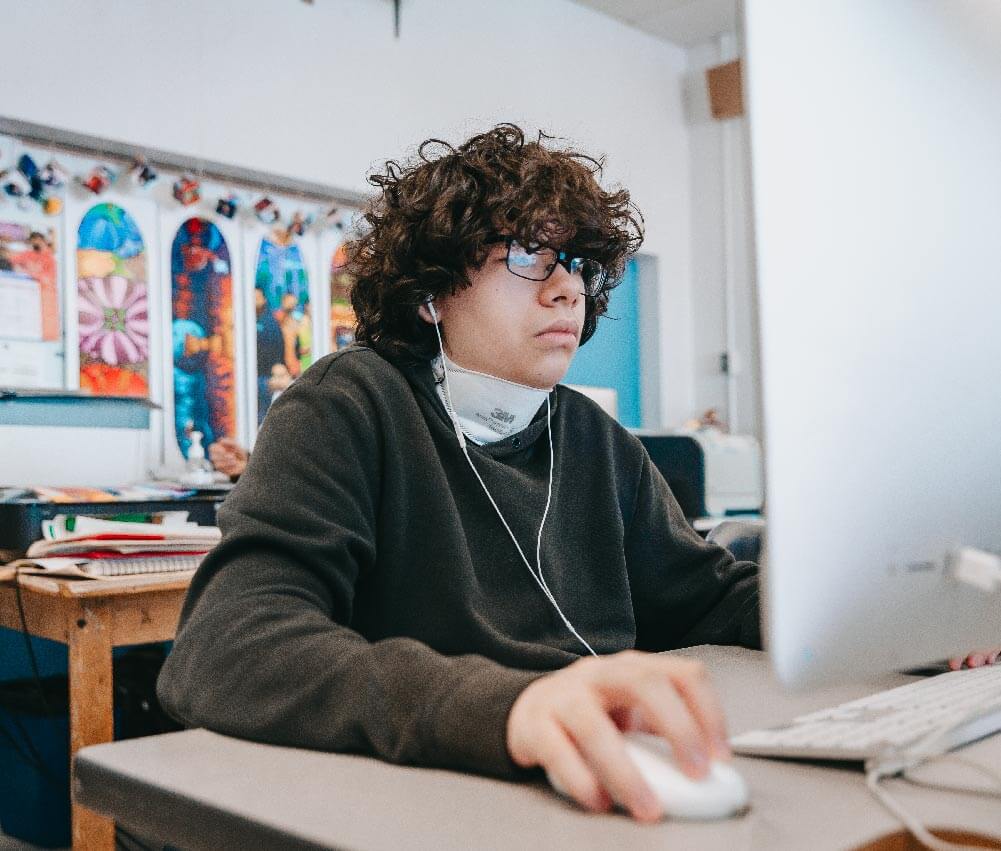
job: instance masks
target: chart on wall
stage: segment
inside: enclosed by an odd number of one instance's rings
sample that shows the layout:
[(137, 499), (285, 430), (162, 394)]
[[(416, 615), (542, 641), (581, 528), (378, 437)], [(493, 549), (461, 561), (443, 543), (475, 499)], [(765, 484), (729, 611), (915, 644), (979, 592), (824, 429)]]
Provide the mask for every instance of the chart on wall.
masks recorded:
[(65, 387), (62, 306), (59, 289), (59, 258), (58, 233), (51, 219), (19, 210), (0, 212), (0, 386), (51, 389)]
[(193, 430), (202, 433), (204, 447), (219, 438), (236, 434), (237, 405), (234, 358), (233, 292), (230, 253), (224, 238), (213, 222), (193, 216), (182, 223), (172, 243), (171, 258), (171, 337), (173, 357), (174, 423), (176, 439), (182, 455), (186, 458)]
[(342, 242), (332, 254), (330, 270), (330, 293), (331, 297), (330, 312), (330, 351), (336, 351), (354, 343), (355, 333), (356, 317), (351, 305), (350, 294), (354, 279), (346, 269), (346, 243)]
[(309, 292), (309, 282), (301, 248), (292, 232), (283, 226), (277, 226), (261, 238), (255, 265), (254, 297), (257, 361), (257, 423), (261, 423), (273, 399), (313, 362), (313, 325)]
[(77, 315), (79, 339), (79, 386), (96, 395), (145, 397), (149, 395), (149, 370), (150, 330), (148, 294), (148, 260), (144, 240), (134, 220), (124, 208), (112, 203), (101, 203), (90, 208), (81, 220), (77, 234)]

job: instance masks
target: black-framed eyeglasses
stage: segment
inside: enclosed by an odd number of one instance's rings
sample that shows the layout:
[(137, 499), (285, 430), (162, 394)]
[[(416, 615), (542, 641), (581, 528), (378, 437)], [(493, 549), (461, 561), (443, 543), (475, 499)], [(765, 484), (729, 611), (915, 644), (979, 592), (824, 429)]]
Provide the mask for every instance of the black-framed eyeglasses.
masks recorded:
[(499, 236), (486, 240), (487, 244), (503, 243), (507, 246), (506, 263), (507, 269), (513, 274), (524, 279), (541, 282), (546, 280), (551, 276), (557, 265), (561, 265), (572, 276), (579, 277), (582, 283), (581, 294), (592, 298), (599, 295), (606, 282), (607, 274), (602, 264), (594, 259), (578, 256), (566, 251), (558, 250), (546, 246), (528, 247), (524, 246), (511, 236)]

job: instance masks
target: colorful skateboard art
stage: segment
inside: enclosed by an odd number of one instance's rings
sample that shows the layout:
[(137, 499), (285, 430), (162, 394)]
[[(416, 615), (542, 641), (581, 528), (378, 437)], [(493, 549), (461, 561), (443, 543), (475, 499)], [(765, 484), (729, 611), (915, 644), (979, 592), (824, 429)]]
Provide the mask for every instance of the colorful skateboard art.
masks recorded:
[(143, 397), (148, 395), (149, 337), (147, 262), (144, 241), (133, 219), (123, 208), (111, 203), (94, 205), (85, 215), (78, 228), (77, 279), (80, 374), (80, 386), (96, 395), (119, 395)]
[(308, 278), (300, 249), (290, 232), (282, 228), (276, 228), (261, 240), (256, 266), (254, 299), (256, 317), (258, 424), (262, 422), (274, 398), (281, 392), (312, 363), (312, 322), (308, 290)]
[(202, 443), (206, 447), (221, 437), (236, 435), (236, 401), (233, 328), (232, 279), (229, 250), (221, 233), (212, 222), (201, 218), (190, 218), (182, 224), (174, 238), (171, 255), (172, 311), (172, 333), (175, 433), (182, 455), (186, 456), (191, 443), (190, 433), (197, 430), (204, 435)]

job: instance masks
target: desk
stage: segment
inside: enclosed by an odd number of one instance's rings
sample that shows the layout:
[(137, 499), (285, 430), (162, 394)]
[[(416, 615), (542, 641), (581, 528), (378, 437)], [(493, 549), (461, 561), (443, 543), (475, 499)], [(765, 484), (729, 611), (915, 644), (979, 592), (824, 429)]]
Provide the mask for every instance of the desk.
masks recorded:
[[(173, 639), (191, 573), (173, 576), (145, 576), (111, 580), (71, 580), (25, 574), (20, 576), (21, 594), (29, 634), (68, 644), (70, 758), (84, 746), (113, 741), (113, 704), (112, 651), (113, 647), (164, 641)], [(72, 814), (73, 848), (100, 851), (114, 849), (114, 823), (74, 804)], [(13, 581), (0, 584), (0, 625), (18, 631), (22, 629)]]
[[(589, 815), (556, 797), (542, 784), (515, 784), (444, 771), (394, 766), (364, 757), (329, 754), (254, 744), (198, 729), (87, 748), (77, 756), (74, 798), (142, 834), (191, 850), (345, 848), (372, 851), (403, 848), (466, 849), (582, 848), (676, 849), (845, 849), (902, 829), (898, 822), (868, 793), (860, 770), (738, 757), (737, 764), (751, 787), (752, 809), (745, 817), (717, 823), (664, 822), (653, 826), (635, 824), (624, 815)], [(710, 667), (735, 734), (868, 693), (873, 687), (839, 687), (804, 695), (786, 695), (773, 680), (764, 654), (737, 648), (702, 647), (679, 652), (704, 660)], [(935, 792), (892, 779), (893, 792), (931, 825), (960, 827), (1001, 836), (1001, 811), (997, 799)], [(1001, 765), (1001, 735), (964, 748), (965, 755), (987, 764)], [(875, 688), (886, 688), (906, 682), (909, 676), (885, 676)]]

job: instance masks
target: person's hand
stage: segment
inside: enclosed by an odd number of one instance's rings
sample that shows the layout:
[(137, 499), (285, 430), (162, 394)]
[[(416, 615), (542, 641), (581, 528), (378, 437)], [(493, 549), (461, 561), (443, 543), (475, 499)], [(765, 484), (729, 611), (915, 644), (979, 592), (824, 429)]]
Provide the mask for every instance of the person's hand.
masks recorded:
[(517, 698), (507, 718), (507, 749), (514, 762), (521, 767), (541, 766), (553, 784), (587, 809), (607, 812), (615, 801), (640, 821), (654, 821), (662, 816), (662, 807), (628, 756), (622, 732), (636, 730), (658, 734), (671, 744), (680, 770), (694, 778), (705, 777), (710, 758), (727, 759), (731, 757), (723, 715), (704, 664), (689, 659), (628, 651), (609, 656), (585, 658), (532, 682)]
[(294, 379), (287, 367), (283, 364), (276, 364), (272, 366), (271, 373), (267, 381), (267, 388), (270, 393), (280, 393), (287, 389), (292, 383)]
[(992, 665), (996, 663), (1001, 655), (1001, 648), (993, 648), (995, 649), (975, 651), (963, 657), (951, 658), (948, 663), (951, 670), (958, 670), (965, 664), (969, 668), (979, 667), (985, 665)]
[(235, 477), (241, 475), (245, 469), (249, 458), (249, 453), (233, 438), (225, 437), (210, 445), (208, 449), (209, 458), (215, 469), (231, 477)]

